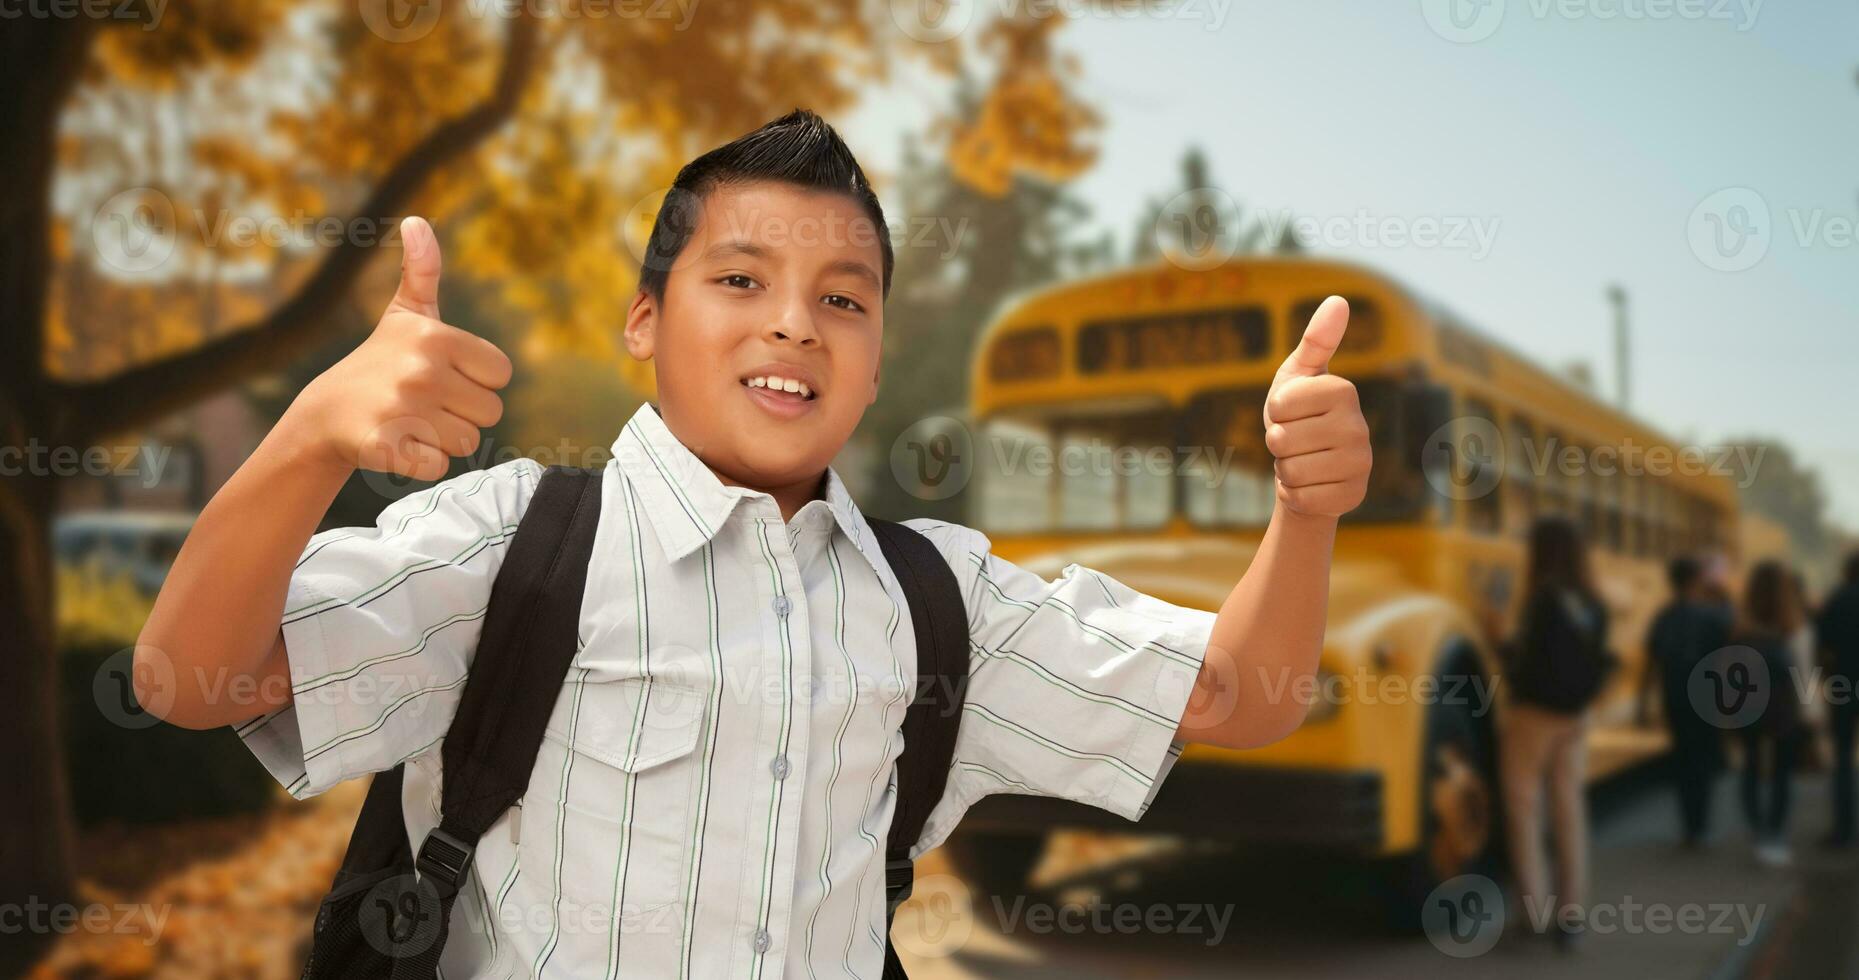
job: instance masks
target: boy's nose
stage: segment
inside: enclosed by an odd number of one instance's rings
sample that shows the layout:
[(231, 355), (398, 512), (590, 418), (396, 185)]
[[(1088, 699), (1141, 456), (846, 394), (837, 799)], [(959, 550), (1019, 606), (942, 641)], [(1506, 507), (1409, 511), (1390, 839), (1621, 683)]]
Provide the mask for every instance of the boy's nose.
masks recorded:
[(767, 332), (770, 340), (796, 342), (802, 346), (817, 345), (819, 341), (812, 317), (812, 312), (804, 303), (791, 302), (783, 304), (780, 315), (768, 325)]

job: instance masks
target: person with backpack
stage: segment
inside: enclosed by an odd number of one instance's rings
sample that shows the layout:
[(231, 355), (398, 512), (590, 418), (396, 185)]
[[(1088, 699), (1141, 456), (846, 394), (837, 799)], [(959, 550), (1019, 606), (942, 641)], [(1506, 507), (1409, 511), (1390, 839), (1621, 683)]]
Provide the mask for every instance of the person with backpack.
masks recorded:
[(1217, 612), (1169, 603), (1074, 562), (1049, 580), (996, 554), (983, 531), (926, 517), (895, 523), (866, 518), (832, 465), (877, 395), (893, 243), (876, 196), (848, 147), (819, 116), (799, 109), (688, 163), (659, 207), (621, 339), (630, 357), (652, 362), (657, 394), (620, 427), (609, 462), (591, 473), (518, 459), (442, 481), (389, 504), (372, 527), (314, 530), (337, 490), (359, 469), (435, 481), (498, 419), (513, 363), (491, 344), (439, 319), (440, 243), (423, 219), (404, 221), (401, 286), (368, 339), (309, 386), (200, 515), (162, 589), (135, 651), (136, 693), (151, 714), (193, 729), (228, 725), (296, 799), (375, 773), (341, 873), (318, 913), (307, 972), (314, 978), (583, 977), (901, 978), (904, 971), (888, 937), (916, 858), (948, 837), (971, 803), (998, 792), (1060, 797), (1140, 820), (1187, 743), (1248, 749), (1278, 740), (1301, 724), (1322, 646), (1336, 521), (1364, 500), (1371, 463), (1368, 429), (1353, 385), (1327, 369), (1347, 327), (1347, 302), (1327, 298), (1280, 365), (1260, 417), (1275, 461), (1275, 509), (1256, 552)]
[[(1585, 753), (1587, 710), (1604, 685), (1613, 663), (1607, 644), (1609, 614), (1592, 583), (1586, 547), (1578, 527), (1564, 515), (1545, 515), (1534, 521), (1529, 534), (1522, 613), (1517, 630), (1505, 649), (1503, 682), (1509, 693), (1500, 718), (1500, 766), (1512, 861), (1527, 923), (1547, 923), (1563, 948), (1573, 948), (1582, 933), (1587, 874), (1587, 833)], [(1556, 854), (1554, 887), (1551, 891), (1542, 842), (1543, 804), (1547, 794)]]
[(1639, 699), (1639, 716), (1643, 723), (1648, 717), (1647, 705), (1655, 688), (1659, 691), (1663, 717), (1672, 744), (1672, 769), (1678, 795), (1683, 845), (1687, 851), (1701, 847), (1708, 834), (1714, 782), (1723, 765), (1723, 731), (1698, 711), (1688, 687), (1699, 664), (1727, 644), (1730, 620), (1708, 595), (1703, 565), (1691, 556), (1681, 556), (1671, 560), (1667, 571), (1673, 597), (1655, 616), (1646, 638), (1646, 662)]
[(1770, 867), (1786, 867), (1793, 862), (1787, 831), (1792, 799), (1792, 776), (1808, 734), (1792, 637), (1804, 621), (1803, 604), (1792, 575), (1780, 561), (1770, 559), (1756, 564), (1747, 577), (1740, 614), (1730, 634), (1730, 647), (1753, 651), (1753, 662), (1760, 664), (1756, 682), (1767, 696), (1755, 702), (1758, 708), (1735, 715), (1743, 757), (1741, 795), (1744, 812), (1754, 838), (1757, 860)]
[(1832, 749), (1833, 797), (1832, 825), (1823, 845), (1831, 849), (1851, 848), (1859, 822), (1855, 804), (1855, 736), (1859, 731), (1859, 697), (1855, 697), (1855, 684), (1859, 682), (1859, 550), (1848, 554), (1843, 562), (1841, 583), (1823, 602), (1814, 624), (1816, 645), (1826, 669), (1826, 688)]

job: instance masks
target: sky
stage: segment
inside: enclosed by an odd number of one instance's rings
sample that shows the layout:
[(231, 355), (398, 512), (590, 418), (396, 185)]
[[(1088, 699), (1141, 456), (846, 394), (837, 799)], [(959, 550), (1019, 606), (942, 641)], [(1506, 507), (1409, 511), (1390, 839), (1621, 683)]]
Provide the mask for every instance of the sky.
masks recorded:
[[(1243, 206), (1330, 222), (1311, 251), (1378, 268), (1545, 364), (1590, 361), (1601, 390), (1611, 396), (1615, 369), (1608, 284), (1621, 283), (1631, 296), (1631, 410), (1688, 444), (1711, 447), (1740, 435), (1779, 437), (1822, 474), (1836, 522), (1859, 530), (1859, 440), (1850, 395), (1859, 358), (1859, 28), (1859, 4), (1749, 0), (1313, 0), (1278, 3), (1187, 0), (1166, 11), (1131, 18), (1059, 0), (1050, 6), (1072, 12), (1058, 42), (1083, 65), (1076, 92), (1104, 115), (1098, 162), (1073, 187), (1123, 244), (1150, 200), (1166, 198), (1189, 146), (1208, 154), (1216, 185)], [(920, 128), (945, 101), (921, 76), (907, 71), (845, 119), (847, 136), (872, 170), (893, 168), (903, 133)], [(1393, 243), (1355, 230), (1360, 218), (1419, 238), (1433, 221), (1438, 240)], [(975, 24), (1014, 0), (965, 0)]]

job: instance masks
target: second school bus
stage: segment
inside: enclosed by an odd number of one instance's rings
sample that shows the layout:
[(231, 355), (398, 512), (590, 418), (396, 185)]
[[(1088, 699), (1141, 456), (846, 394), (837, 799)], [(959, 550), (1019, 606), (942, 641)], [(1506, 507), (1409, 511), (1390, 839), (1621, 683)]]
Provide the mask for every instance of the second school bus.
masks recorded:
[(971, 371), (974, 471), (967, 520), (990, 534), (998, 553), (1050, 577), (1074, 561), (1169, 601), (1217, 611), (1247, 567), (1275, 504), (1272, 458), (1263, 443), (1262, 402), (1272, 378), (1323, 297), (1340, 293), (1351, 303), (1350, 327), (1330, 369), (1355, 383), (1372, 435), (1374, 466), (1365, 503), (1339, 522), (1317, 698), (1303, 727), (1274, 746), (1245, 752), (1196, 745), (1185, 752), (1139, 825), (1091, 808), (1031, 797), (995, 796), (977, 803), (948, 848), (959, 870), (984, 891), (1020, 889), (1048, 828), (1095, 828), (1327, 851), (1383, 860), (1400, 910), (1456, 874), (1493, 869), (1501, 838), (1495, 756), (1503, 692), (1488, 625), (1511, 622), (1519, 604), (1526, 530), (1537, 513), (1565, 512), (1582, 526), (1612, 623), (1611, 646), (1625, 661), (1592, 711), (1589, 775), (1598, 780), (1662, 750), (1663, 741), (1633, 718), (1644, 634), (1663, 591), (1663, 562), (1677, 553), (1730, 553), (1736, 542), (1734, 489), (1659, 433), (1479, 333), (1387, 277), (1348, 264), (1289, 257), (1238, 260), (1200, 271), (1158, 264), (1057, 287), (1012, 304), (983, 332)]

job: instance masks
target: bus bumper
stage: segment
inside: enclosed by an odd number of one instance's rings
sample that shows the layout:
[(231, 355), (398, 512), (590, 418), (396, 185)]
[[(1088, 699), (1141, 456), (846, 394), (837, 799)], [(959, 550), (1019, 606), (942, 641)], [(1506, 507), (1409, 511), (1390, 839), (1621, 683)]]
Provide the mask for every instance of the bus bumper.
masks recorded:
[(1246, 844), (1301, 845), (1374, 853), (1383, 848), (1383, 781), (1379, 772), (1343, 770), (1321, 771), (1185, 764), (1185, 760), (1171, 771), (1139, 824), (1105, 810), (1065, 800), (1019, 795), (989, 795), (973, 805), (960, 823), (964, 832), (1028, 832), (1061, 829), (1095, 829), (1130, 833), (1161, 834)]

